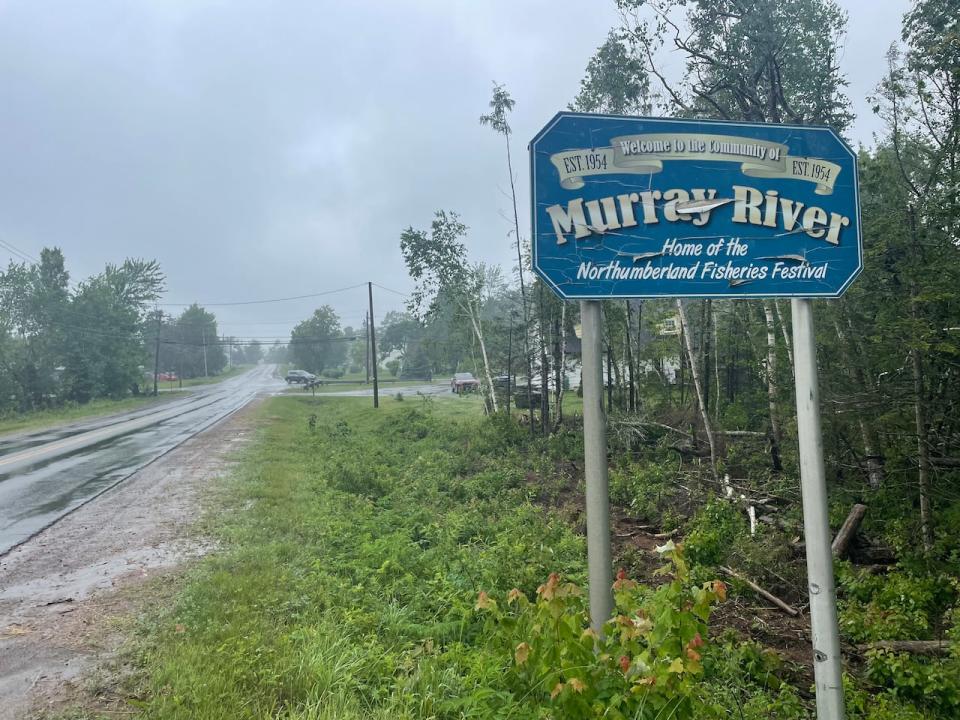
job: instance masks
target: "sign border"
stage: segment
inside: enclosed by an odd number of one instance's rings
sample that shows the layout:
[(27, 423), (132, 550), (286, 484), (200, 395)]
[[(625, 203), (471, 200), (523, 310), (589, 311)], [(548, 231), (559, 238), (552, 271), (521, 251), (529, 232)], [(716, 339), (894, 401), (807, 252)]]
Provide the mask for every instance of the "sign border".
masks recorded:
[[(803, 125), (708, 119), (654, 117), (560, 111), (535, 135), (528, 145), (530, 168), (531, 192), (530, 202), (532, 231), (531, 240), (531, 263), (533, 272), (539, 277), (563, 300), (613, 300), (635, 298), (650, 299), (697, 298), (741, 299), (754, 298), (820, 298), (835, 299), (841, 297), (863, 270), (863, 254), (862, 223), (859, 188), (859, 172), (857, 155), (847, 142), (829, 125)], [(850, 155), (853, 162), (855, 205), (857, 220), (856, 234), (857, 254), (857, 268), (836, 292), (806, 293), (705, 293), (635, 294), (568, 295), (539, 269), (537, 261), (537, 178), (535, 170), (536, 144), (562, 119), (569, 117), (594, 118), (617, 120), (693, 123), (723, 126), (778, 128), (803, 130), (816, 129), (828, 131)]]

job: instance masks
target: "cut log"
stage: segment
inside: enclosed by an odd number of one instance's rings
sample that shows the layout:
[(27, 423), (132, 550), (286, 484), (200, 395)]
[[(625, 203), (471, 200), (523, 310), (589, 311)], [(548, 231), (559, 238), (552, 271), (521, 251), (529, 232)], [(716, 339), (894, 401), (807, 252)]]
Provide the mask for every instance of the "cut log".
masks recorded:
[(857, 531), (867, 510), (867, 506), (860, 504), (855, 504), (848, 515), (833, 541), (831, 548), (834, 555), (838, 558), (843, 558), (846, 554), (849, 547), (850, 543)]
[(799, 615), (799, 610), (791, 606), (781, 599), (772, 594), (741, 574), (725, 566), (720, 566), (720, 569), (726, 574), (744, 583), (760, 596), (771, 603), (790, 616), (795, 617)]
[(949, 643), (941, 640), (906, 640), (898, 641), (891, 640), (887, 641), (880, 641), (864, 644), (857, 646), (861, 651), (874, 650), (888, 650), (894, 652), (903, 652), (924, 655), (946, 655), (949, 650)]

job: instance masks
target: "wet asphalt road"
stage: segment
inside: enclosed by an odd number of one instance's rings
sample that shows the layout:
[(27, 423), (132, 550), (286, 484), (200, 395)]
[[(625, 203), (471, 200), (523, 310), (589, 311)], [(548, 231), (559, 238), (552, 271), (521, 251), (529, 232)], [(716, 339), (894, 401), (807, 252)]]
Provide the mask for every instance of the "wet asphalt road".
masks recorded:
[(64, 515), (202, 430), (245, 405), (260, 393), (278, 391), (284, 384), (273, 376), (274, 366), (259, 366), (246, 373), (209, 387), (199, 387), (188, 397), (125, 414), (81, 422), (46, 430), (0, 438), (0, 555), (26, 540)]

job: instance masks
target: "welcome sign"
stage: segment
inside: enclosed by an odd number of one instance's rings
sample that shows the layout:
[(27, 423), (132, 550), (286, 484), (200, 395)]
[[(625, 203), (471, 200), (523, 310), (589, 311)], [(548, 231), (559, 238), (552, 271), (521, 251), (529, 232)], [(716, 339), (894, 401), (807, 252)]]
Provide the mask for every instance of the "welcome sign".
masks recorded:
[(531, 141), (534, 270), (565, 298), (670, 297), (837, 297), (843, 292), (862, 267), (856, 155), (830, 128), (820, 127), (643, 118), (560, 113)]

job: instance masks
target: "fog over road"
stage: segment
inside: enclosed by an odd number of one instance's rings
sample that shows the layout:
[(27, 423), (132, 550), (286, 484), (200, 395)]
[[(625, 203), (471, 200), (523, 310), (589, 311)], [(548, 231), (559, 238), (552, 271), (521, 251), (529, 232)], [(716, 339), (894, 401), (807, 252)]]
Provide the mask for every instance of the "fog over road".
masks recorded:
[(275, 365), (261, 365), (241, 375), (207, 387), (200, 386), (188, 397), (128, 413), (0, 439), (0, 556), (50, 524), (197, 433), (245, 405), (260, 393), (279, 390), (284, 384), (274, 376)]

